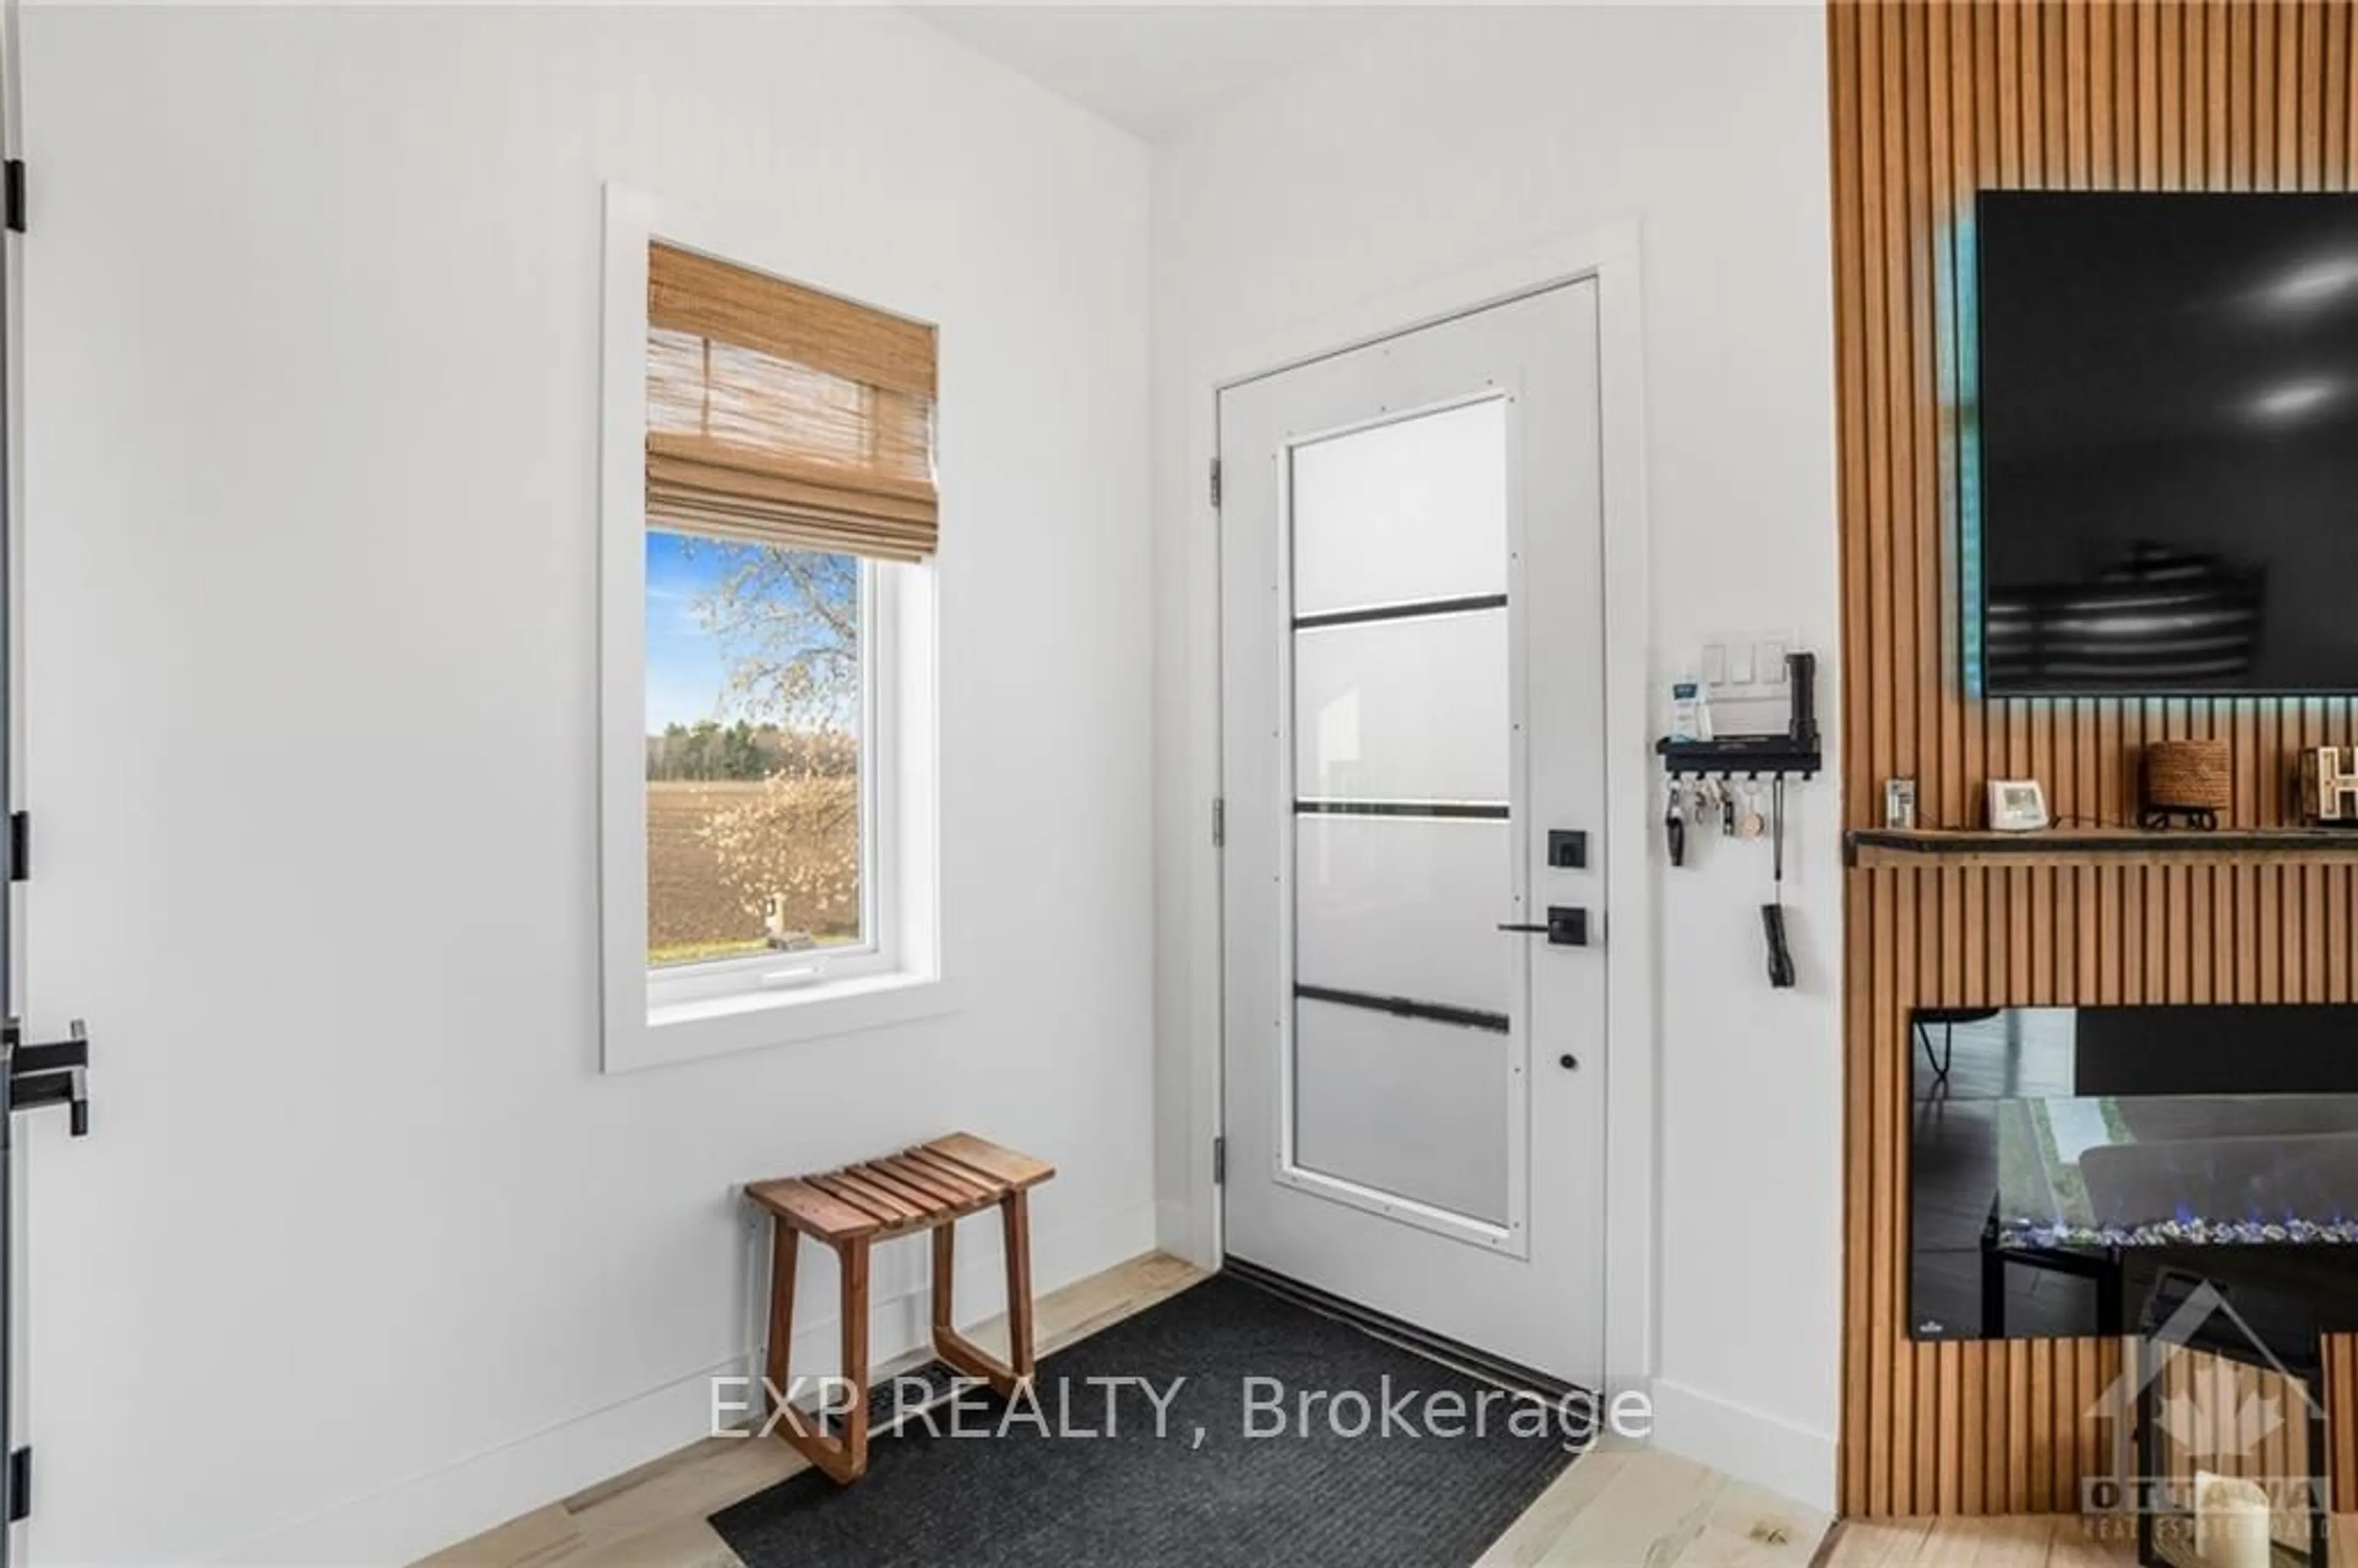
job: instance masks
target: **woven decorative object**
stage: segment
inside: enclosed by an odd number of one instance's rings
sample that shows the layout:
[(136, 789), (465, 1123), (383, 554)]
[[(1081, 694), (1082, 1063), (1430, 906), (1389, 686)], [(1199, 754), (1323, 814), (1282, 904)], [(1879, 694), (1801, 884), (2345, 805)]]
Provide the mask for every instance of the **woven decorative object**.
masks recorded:
[(2165, 827), (2172, 817), (2186, 817), (2203, 827), (2215, 827), (2217, 815), (2229, 807), (2234, 795), (2230, 747), (2224, 740), (2182, 740), (2150, 743), (2144, 752), (2143, 776), (2144, 816), (2147, 827)]

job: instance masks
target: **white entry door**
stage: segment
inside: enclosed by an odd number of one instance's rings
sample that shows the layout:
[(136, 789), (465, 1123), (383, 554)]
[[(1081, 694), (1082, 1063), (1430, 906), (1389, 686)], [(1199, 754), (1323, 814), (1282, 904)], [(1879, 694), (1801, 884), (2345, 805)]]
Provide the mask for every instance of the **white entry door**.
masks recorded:
[(1224, 389), (1218, 401), (1222, 488), (1226, 1247), (1227, 1254), (1507, 1360), (1592, 1390), (1602, 1386), (1605, 1074), (1603, 629), (1596, 285), (1572, 283)]

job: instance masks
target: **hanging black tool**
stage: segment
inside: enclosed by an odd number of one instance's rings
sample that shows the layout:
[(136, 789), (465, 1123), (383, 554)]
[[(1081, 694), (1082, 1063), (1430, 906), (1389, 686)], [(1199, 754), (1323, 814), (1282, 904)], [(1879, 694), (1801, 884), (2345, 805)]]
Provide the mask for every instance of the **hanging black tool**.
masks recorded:
[(1772, 989), (1790, 989), (1796, 985), (1796, 971), (1788, 941), (1782, 899), (1782, 874), (1785, 831), (1785, 777), (1780, 773), (1772, 780), (1772, 854), (1774, 899), (1761, 910), (1768, 951), (1768, 974)]
[[(1786, 823), (1785, 801), (1786, 775), (1779, 771), (1772, 781), (1774, 901), (1763, 908), (1764, 935), (1767, 942), (1768, 979), (1773, 989), (1792, 989), (1797, 983), (1795, 966), (1789, 945), (1782, 897), (1782, 876)], [(1788, 734), (1791, 744), (1815, 752), (1820, 742), (1814, 703), (1815, 654), (1804, 651), (1788, 654), (1788, 677), (1791, 698)]]
[(1682, 807), (1682, 790), (1680, 782), (1674, 777), (1669, 785), (1668, 801), (1664, 821), (1671, 865), (1675, 868), (1683, 866), (1686, 843), (1686, 827)]

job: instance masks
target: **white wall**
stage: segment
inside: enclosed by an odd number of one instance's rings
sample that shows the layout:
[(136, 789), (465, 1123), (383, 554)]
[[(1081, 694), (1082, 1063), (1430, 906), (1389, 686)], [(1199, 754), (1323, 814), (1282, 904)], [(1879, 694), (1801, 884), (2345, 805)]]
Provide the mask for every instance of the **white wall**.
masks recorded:
[[(70, 1144), (54, 1117), (32, 1131), (33, 1549), (41, 1561), (401, 1558), (547, 1500), (700, 1433), (708, 1368), (731, 1369), (754, 1337), (734, 1184), (966, 1124), (1059, 1162), (1035, 1217), (1044, 1290), (1152, 1245), (1148, 433), (1148, 163), (1137, 142), (887, 11), (33, 7), (23, 17), (26, 141), (36, 192), (25, 261), (25, 729), (40, 860), (27, 910), (31, 1014), (45, 1030), (86, 1012), (96, 1034), (93, 1136)], [(839, 277), (939, 277), (945, 319), (943, 655), (946, 951), (968, 1006), (934, 1022), (617, 1078), (596, 1071), (595, 513), (600, 179), (767, 217), (782, 247)], [(833, 1332), (824, 1269), (806, 1282), (807, 1352)], [(979, 1227), (966, 1257), (979, 1313), (998, 1298)], [(914, 1259), (887, 1256), (881, 1288), (913, 1286)]]
[[(1213, 780), (1216, 651), (1207, 614), (1211, 544), (1188, 435), (1209, 395), (1196, 369), (1335, 312), (1613, 220), (1637, 218), (1643, 229), (1654, 676), (1666, 681), (1714, 632), (1791, 629), (1825, 657), (1820, 702), (1833, 741), (1838, 613), (1833, 483), (1830, 231), (1823, 15), (1816, 6), (1433, 10), (1407, 16), (1157, 148), (1155, 171), (1157, 715), (1158, 1191), (1171, 1243), (1201, 1249), (1206, 1087), (1190, 1067), (1190, 1049), (1211, 1036), (1213, 884), (1203, 825)], [(1767, 989), (1757, 912), (1770, 886), (1766, 852), (1705, 841), (1682, 871), (1658, 864), (1660, 1089), (1657, 1390), (1660, 1442), (1812, 1501), (1832, 1498), (1839, 1325), (1840, 892), (1836, 789), (1824, 780), (1795, 794), (1787, 892), (1803, 983), (1791, 994)]]

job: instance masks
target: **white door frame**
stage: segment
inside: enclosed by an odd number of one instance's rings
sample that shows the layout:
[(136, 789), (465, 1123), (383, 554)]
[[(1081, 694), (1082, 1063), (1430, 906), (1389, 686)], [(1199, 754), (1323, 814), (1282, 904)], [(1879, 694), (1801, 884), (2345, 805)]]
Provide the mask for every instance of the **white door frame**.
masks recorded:
[[(1574, 233), (1503, 259), (1368, 300), (1257, 341), (1215, 347), (1197, 357), (1189, 373), (1185, 571), (1188, 697), (1184, 756), (1190, 821), (1206, 823), (1221, 788), (1218, 517), (1203, 480), (1217, 454), (1221, 388), (1567, 283), (1594, 277), (1598, 288), (1606, 668), (1606, 897), (1602, 935), (1606, 989), (1605, 1311), (1607, 1392), (1649, 1386), (1655, 1367), (1658, 1057), (1653, 870), (1654, 773), (1650, 594), (1644, 461), (1639, 227), (1632, 220)], [(1207, 1267), (1225, 1255), (1211, 1152), (1223, 1125), (1221, 863), (1207, 832), (1189, 834), (1185, 861), (1189, 917), (1183, 933), (1188, 1000), (1184, 1056), (1188, 1120), (1184, 1209), (1165, 1228), (1164, 1244)]]

